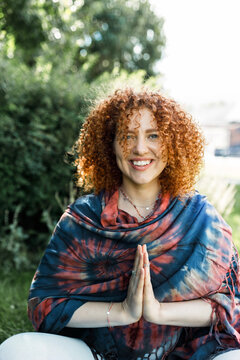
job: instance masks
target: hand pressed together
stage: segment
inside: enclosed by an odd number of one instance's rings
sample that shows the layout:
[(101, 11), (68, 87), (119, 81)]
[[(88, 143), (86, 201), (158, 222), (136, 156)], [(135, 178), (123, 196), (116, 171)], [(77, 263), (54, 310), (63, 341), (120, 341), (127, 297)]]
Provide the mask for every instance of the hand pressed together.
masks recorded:
[(160, 309), (160, 305), (159, 301), (155, 298), (152, 286), (150, 275), (150, 265), (146, 245), (138, 245), (137, 249), (132, 273), (129, 284), (127, 296), (123, 303), (124, 310), (128, 317), (131, 322), (136, 322), (143, 316), (146, 321), (150, 322), (154, 322), (158, 316)]

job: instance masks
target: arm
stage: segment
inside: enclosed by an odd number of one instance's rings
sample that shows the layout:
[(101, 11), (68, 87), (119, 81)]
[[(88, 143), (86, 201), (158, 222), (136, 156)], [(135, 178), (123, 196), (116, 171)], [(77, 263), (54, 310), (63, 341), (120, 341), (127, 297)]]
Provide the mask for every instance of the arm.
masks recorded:
[[(203, 327), (211, 325), (211, 317), (212, 309), (210, 304), (200, 299), (194, 300), (180, 302), (164, 303), (158, 303), (158, 312), (154, 314), (154, 318), (145, 319), (153, 323), (161, 325), (169, 325), (187, 327)], [(83, 328), (88, 327), (94, 328), (95, 327), (106, 327), (110, 325), (113, 326), (121, 326), (128, 325), (139, 320), (127, 315), (124, 308), (123, 303), (113, 303), (109, 316), (109, 323), (107, 316), (107, 312), (111, 304), (106, 302), (98, 303), (100, 302), (87, 302), (76, 310), (66, 327), (79, 327)]]
[(87, 302), (76, 310), (67, 325), (67, 327), (79, 327), (84, 328), (89, 327), (93, 328), (98, 327), (105, 327), (109, 326), (109, 321), (111, 326), (120, 326), (127, 325), (135, 321), (132, 321), (131, 317), (128, 317), (121, 302), (112, 304), (112, 308), (107, 318), (107, 312), (111, 305), (111, 303), (103, 302)]
[[(93, 328), (100, 327), (129, 325), (138, 321), (142, 315), (143, 289), (144, 281), (143, 258), (142, 246), (138, 246), (133, 269), (133, 273), (130, 279), (127, 296), (123, 302), (117, 302), (112, 304), (108, 302), (88, 302), (81, 306), (74, 312), (72, 317), (66, 326), (69, 327), (79, 327), (84, 328), (89, 327)], [(111, 309), (107, 317), (107, 313), (111, 306)]]
[(156, 320), (151, 322), (163, 325), (170, 325), (186, 327), (205, 327), (211, 325), (212, 307), (209, 303), (201, 299), (193, 300), (179, 302), (163, 303), (159, 303), (159, 310), (158, 314), (155, 318)]
[(143, 300), (143, 315), (146, 321), (161, 325), (167, 325), (187, 327), (201, 327), (210, 326), (212, 322), (215, 323), (215, 313), (212, 319), (212, 307), (210, 303), (201, 299), (177, 302), (161, 303), (155, 298), (151, 282), (150, 276), (149, 265), (149, 261), (147, 251), (145, 251), (144, 254), (145, 274), (145, 278)]
[[(137, 322), (142, 315), (146, 321), (161, 325), (167, 325), (189, 327), (203, 327), (211, 325), (212, 308), (209, 303), (201, 299), (178, 302), (161, 303), (156, 299), (154, 295), (150, 278), (149, 264), (148, 255), (145, 247), (138, 246), (137, 252), (134, 265), (134, 269), (135, 275), (133, 274), (130, 279), (127, 297), (123, 302), (113, 304), (108, 318), (107, 313), (111, 303), (105, 302), (87, 302), (76, 310), (66, 327), (92, 327), (92, 328), (109, 326), (109, 321), (111, 326), (122, 326)], [(143, 261), (147, 266), (143, 267)]]

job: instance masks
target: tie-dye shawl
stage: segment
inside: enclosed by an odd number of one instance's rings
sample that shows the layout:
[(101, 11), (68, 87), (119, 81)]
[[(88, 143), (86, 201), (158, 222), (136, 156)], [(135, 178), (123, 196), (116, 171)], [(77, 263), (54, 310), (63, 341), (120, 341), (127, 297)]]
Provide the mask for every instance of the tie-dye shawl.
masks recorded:
[(67, 208), (57, 225), (32, 282), (29, 299), (29, 316), (36, 330), (53, 333), (68, 334), (70, 329), (65, 327), (76, 309), (88, 301), (120, 302), (125, 299), (134, 259), (137, 244), (147, 244), (150, 260), (151, 277), (155, 295), (160, 302), (175, 302), (201, 298), (211, 304), (217, 320), (216, 324), (208, 328), (184, 328), (172, 326), (162, 326), (149, 323), (142, 319), (135, 324), (110, 328), (84, 329), (74, 329), (73, 334), (87, 342), (95, 355), (100, 354), (99, 358), (110, 359), (179, 359), (206, 360), (210, 354), (226, 347), (240, 347), (240, 312), (238, 304), (240, 301), (238, 256), (231, 241), (231, 230), (214, 208), (203, 196), (197, 193), (182, 200), (166, 196), (159, 198), (157, 208), (154, 214), (142, 223), (138, 223), (134, 217), (117, 208), (118, 190), (113, 194), (87, 195), (80, 198)]

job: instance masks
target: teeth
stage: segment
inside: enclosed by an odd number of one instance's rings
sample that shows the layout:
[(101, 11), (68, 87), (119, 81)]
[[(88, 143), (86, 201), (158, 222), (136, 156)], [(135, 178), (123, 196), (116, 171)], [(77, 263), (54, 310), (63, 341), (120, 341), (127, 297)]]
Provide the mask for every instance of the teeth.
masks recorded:
[(151, 160), (146, 160), (148, 161), (132, 161), (133, 165), (138, 166), (144, 166), (150, 164)]

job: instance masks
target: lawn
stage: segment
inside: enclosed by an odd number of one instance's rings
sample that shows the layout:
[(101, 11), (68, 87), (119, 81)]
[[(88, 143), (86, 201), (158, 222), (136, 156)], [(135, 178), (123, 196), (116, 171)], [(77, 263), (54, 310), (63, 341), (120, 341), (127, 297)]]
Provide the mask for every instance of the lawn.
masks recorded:
[(7, 276), (0, 271), (0, 336), (0, 343), (4, 340), (10, 336), (20, 332), (29, 331), (33, 331), (32, 325), (28, 319), (27, 314), (27, 302), (28, 292), (33, 275), (33, 272), (28, 271), (22, 272), (13, 271)]

